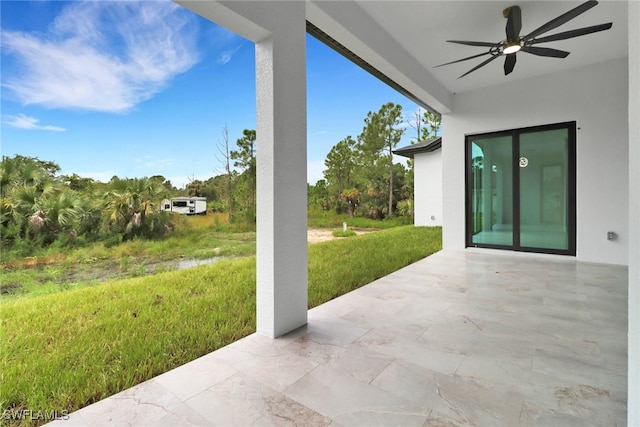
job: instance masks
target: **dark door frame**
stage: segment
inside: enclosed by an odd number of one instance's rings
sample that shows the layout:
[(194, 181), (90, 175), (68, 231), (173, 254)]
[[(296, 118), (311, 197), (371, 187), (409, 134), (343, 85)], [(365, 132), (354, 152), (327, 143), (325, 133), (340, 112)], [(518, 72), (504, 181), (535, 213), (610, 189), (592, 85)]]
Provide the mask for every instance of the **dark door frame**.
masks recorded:
[[(576, 199), (576, 172), (577, 166), (576, 162), (577, 126), (575, 121), (566, 122), (513, 129), (495, 132), (471, 134), (465, 135), (465, 241), (466, 247), (476, 247), (511, 250), (516, 251), (576, 256), (576, 224), (577, 220)], [(520, 246), (520, 168), (518, 164), (520, 156), (519, 147), (521, 134), (553, 130), (566, 129), (568, 134), (567, 153), (567, 208), (566, 217), (568, 244), (567, 249), (557, 249), (526, 247)], [(481, 244), (473, 242), (472, 190), (473, 182), (471, 145), (473, 140), (509, 136), (512, 140), (512, 149), (513, 221), (513, 236), (512, 245)]]

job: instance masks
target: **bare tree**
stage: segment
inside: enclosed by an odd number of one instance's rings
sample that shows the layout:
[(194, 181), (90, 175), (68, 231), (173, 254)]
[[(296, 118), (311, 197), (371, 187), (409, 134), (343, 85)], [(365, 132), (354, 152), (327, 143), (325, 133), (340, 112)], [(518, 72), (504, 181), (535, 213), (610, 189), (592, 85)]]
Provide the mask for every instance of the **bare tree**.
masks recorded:
[(412, 138), (412, 144), (428, 140), (437, 136), (440, 130), (441, 124), (441, 117), (430, 111), (424, 110), (419, 106), (418, 109), (413, 112), (413, 120), (409, 119), (407, 122), (417, 133), (417, 137), (415, 141)]
[(222, 140), (217, 143), (218, 156), (216, 155), (217, 160), (223, 165), (226, 175), (226, 184), (225, 195), (227, 203), (228, 215), (229, 223), (233, 222), (234, 214), (232, 183), (232, 178), (230, 165), (231, 155), (230, 157), (228, 130), (226, 123), (222, 131)]
[(410, 126), (417, 131), (417, 137), (414, 142), (412, 138), (412, 144), (417, 143), (421, 141), (421, 137), (422, 121), (423, 111), (421, 107), (417, 107), (419, 108), (413, 112), (413, 121), (411, 118), (407, 121)]

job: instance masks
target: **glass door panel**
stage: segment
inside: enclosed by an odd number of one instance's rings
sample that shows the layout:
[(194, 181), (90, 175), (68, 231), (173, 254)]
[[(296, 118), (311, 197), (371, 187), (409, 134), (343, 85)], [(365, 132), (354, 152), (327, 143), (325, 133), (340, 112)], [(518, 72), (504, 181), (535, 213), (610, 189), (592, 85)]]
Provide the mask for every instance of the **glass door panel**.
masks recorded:
[(532, 132), (524, 132), (519, 135), (519, 236), (519, 247), (564, 250), (569, 250), (568, 217), (568, 202), (569, 198), (567, 181), (569, 164), (568, 159), (568, 128)]
[(470, 177), (471, 195), (471, 243), (475, 245), (506, 246), (513, 246), (513, 196), (512, 185), (513, 175), (512, 160), (513, 154), (512, 139), (510, 135), (475, 139), (471, 141), (471, 173)]

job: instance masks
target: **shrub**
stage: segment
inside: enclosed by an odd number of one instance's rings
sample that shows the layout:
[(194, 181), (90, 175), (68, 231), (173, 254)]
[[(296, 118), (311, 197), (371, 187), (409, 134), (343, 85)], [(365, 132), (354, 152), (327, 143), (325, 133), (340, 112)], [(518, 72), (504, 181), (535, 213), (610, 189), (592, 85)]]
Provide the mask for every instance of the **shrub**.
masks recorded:
[(345, 237), (349, 237), (356, 236), (356, 232), (352, 230), (345, 230), (347, 231), (339, 230), (334, 230), (332, 233), (333, 236), (339, 238)]

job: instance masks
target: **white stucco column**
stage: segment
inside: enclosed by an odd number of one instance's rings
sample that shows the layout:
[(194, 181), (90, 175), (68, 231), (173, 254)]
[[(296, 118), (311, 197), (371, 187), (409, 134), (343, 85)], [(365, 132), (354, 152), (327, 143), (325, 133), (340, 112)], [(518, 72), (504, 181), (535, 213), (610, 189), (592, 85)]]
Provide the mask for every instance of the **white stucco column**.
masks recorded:
[(640, 20), (640, 2), (630, 1), (628, 17), (629, 87), (629, 106), (628, 113), (629, 135), (629, 277), (628, 302), (629, 306), (628, 315), (628, 414), (627, 425), (632, 426), (640, 426), (640, 360), (640, 118), (640, 30), (637, 24)]
[(302, 1), (207, 1), (173, 0), (195, 12), (255, 42), (256, 55), (257, 161), (257, 332), (268, 337), (278, 337), (307, 323), (307, 200), (306, 149), (306, 4)]
[(274, 6), (273, 17), (279, 20), (268, 38), (256, 42), (257, 131), (257, 333), (275, 338), (307, 323), (307, 209), (306, 142), (306, 52), (305, 2), (283, 2)]

